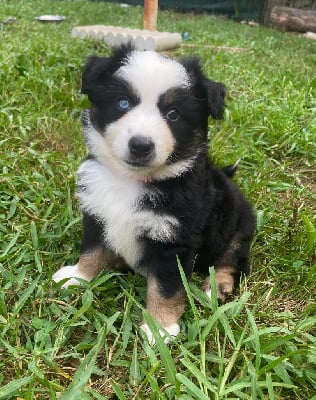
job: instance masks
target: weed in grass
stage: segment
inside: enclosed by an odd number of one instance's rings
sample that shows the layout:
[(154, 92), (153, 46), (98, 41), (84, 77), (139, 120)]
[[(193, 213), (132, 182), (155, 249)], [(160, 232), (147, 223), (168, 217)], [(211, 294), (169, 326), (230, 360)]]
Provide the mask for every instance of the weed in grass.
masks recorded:
[[(74, 194), (75, 170), (85, 154), (80, 131), (80, 112), (87, 104), (80, 94), (81, 68), (89, 54), (108, 54), (106, 46), (100, 42), (75, 40), (70, 37), (71, 27), (81, 24), (112, 24), (140, 28), (142, 23), (141, 7), (120, 8), (118, 4), (86, 1), (15, 0), (1, 2), (0, 21), (9, 16), (18, 18), (14, 24), (0, 26), (1, 41), (0, 64), (0, 197), (0, 399), (22, 398), (27, 399), (87, 398), (94, 399), (268, 399), (311, 399), (316, 391), (315, 356), (315, 199), (315, 43), (304, 38), (261, 27), (254, 28), (204, 15), (182, 15), (169, 11), (160, 11), (159, 30), (189, 31), (192, 46), (183, 46), (171, 53), (176, 56), (198, 53), (209, 76), (226, 84), (229, 91), (224, 121), (210, 122), (211, 155), (220, 166), (242, 159), (236, 179), (257, 210), (258, 229), (252, 250), (253, 274), (242, 285), (237, 297), (225, 305), (218, 305), (214, 293), (211, 302), (199, 288), (201, 282), (196, 276), (189, 285), (183, 277), (189, 304), (181, 324), (181, 335), (167, 347), (157, 334), (157, 346), (152, 349), (137, 329), (142, 320), (145, 291), (145, 280), (135, 275), (103, 274), (82, 288), (61, 289), (51, 283), (52, 273), (62, 265), (75, 263), (80, 237), (80, 215)], [(61, 24), (40, 24), (34, 17), (46, 13), (66, 15), (67, 19)], [(248, 48), (243, 52), (220, 51), (202, 46), (210, 45)], [(155, 332), (155, 323), (145, 313), (145, 318)]]

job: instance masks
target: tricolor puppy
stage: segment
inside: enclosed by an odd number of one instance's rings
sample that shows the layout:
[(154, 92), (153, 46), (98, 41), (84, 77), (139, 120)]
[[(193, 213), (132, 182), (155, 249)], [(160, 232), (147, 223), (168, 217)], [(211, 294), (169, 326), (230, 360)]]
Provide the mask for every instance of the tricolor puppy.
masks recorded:
[[(84, 111), (82, 119), (85, 139), (89, 154), (78, 170), (78, 194), (83, 214), (83, 235), (80, 258), (76, 265), (63, 267), (55, 273), (53, 280), (59, 281), (70, 278), (64, 285), (78, 284), (77, 278), (91, 280), (103, 269), (128, 267), (147, 278), (147, 310), (170, 335), (175, 336), (179, 333), (179, 320), (184, 310), (185, 294), (178, 267), (178, 257), (188, 279), (194, 270), (207, 274), (210, 266), (215, 266), (216, 273), (217, 295), (222, 300), (231, 295), (242, 274), (249, 274), (248, 253), (255, 226), (252, 208), (228, 176), (234, 171), (214, 167), (208, 159), (207, 133), (209, 116), (220, 120), (224, 109), (225, 87), (220, 83), (211, 81), (203, 75), (199, 62), (196, 58), (184, 58), (178, 62), (155, 52), (136, 51), (128, 44), (115, 50), (109, 58), (91, 57), (84, 70), (82, 92), (88, 95), (91, 102), (91, 108)], [(145, 322), (142, 327), (152, 343), (154, 338)], [(209, 278), (203, 286), (207, 293), (210, 289)]]

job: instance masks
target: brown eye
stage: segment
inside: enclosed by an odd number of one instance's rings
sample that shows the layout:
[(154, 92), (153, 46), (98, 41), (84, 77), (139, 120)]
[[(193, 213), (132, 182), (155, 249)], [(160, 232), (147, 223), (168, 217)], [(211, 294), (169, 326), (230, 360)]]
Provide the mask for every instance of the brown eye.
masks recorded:
[(174, 122), (178, 120), (180, 116), (180, 114), (178, 110), (174, 108), (170, 109), (166, 114), (166, 117), (169, 121)]

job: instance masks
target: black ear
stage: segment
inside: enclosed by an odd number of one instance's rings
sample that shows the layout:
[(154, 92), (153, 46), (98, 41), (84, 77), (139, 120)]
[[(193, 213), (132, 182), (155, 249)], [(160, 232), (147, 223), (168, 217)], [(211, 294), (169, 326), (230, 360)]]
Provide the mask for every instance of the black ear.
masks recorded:
[(107, 80), (109, 75), (109, 58), (100, 57), (92, 56), (88, 60), (83, 70), (82, 79), (82, 84), (81, 93), (87, 94), (91, 102), (97, 101), (101, 93), (102, 88)]
[(226, 90), (225, 86), (221, 83), (216, 82), (212, 81), (205, 77), (201, 65), (199, 57), (185, 57), (180, 60), (181, 64), (185, 67), (190, 77), (192, 85), (196, 87), (198, 91), (201, 91), (202, 98), (207, 101), (207, 107), (208, 115), (210, 115), (215, 119), (222, 119), (225, 106), (225, 96)]
[(206, 90), (207, 94), (208, 111), (211, 116), (215, 119), (219, 119), (223, 118), (223, 116), (225, 105), (225, 98), (226, 90), (225, 86), (221, 83), (212, 81), (206, 78), (203, 78), (203, 84)]
[(81, 91), (83, 94), (87, 94), (91, 102), (95, 102), (102, 101), (102, 95), (109, 80), (113, 75), (127, 60), (130, 54), (134, 49), (131, 43), (129, 42), (124, 44), (113, 50), (110, 57), (99, 57), (93, 56), (89, 58), (83, 70), (82, 81), (82, 87)]

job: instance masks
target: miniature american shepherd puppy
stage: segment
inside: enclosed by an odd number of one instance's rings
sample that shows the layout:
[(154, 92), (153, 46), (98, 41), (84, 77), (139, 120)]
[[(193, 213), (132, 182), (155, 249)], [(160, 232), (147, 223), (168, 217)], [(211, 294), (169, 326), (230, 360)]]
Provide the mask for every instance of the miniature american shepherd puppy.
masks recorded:
[[(223, 116), (225, 91), (224, 85), (210, 80), (204, 76), (198, 59), (190, 57), (177, 61), (155, 52), (136, 51), (131, 45), (125, 45), (113, 51), (110, 57), (91, 57), (83, 70), (82, 93), (87, 94), (92, 106), (83, 112), (82, 120), (85, 140), (88, 150), (88, 156), (78, 169), (77, 191), (83, 214), (83, 236), (79, 261), (76, 265), (63, 267), (52, 276), (56, 282), (63, 281), (63, 287), (78, 283), (78, 278), (90, 281), (104, 269), (119, 269), (127, 267), (147, 278), (147, 295), (146, 308), (162, 328), (160, 334), (167, 332), (166, 341), (179, 333), (179, 320), (184, 311), (185, 293), (178, 266), (179, 261), (187, 277), (191, 276), (193, 270), (208, 275), (209, 267), (214, 266), (218, 298), (223, 301), (232, 293), (241, 276), (249, 273), (249, 250), (255, 227), (252, 208), (231, 179), (234, 168), (216, 168), (210, 161), (208, 155), (208, 116), (219, 119)], [(148, 326), (144, 322), (141, 327), (153, 344), (154, 339)], [(204, 291), (210, 293), (210, 281), (207, 277), (204, 284)]]

